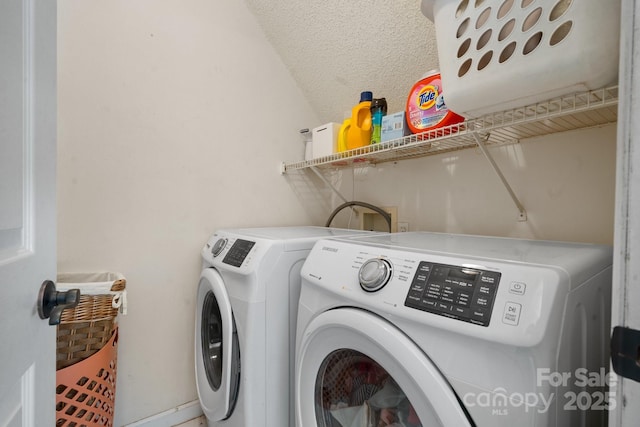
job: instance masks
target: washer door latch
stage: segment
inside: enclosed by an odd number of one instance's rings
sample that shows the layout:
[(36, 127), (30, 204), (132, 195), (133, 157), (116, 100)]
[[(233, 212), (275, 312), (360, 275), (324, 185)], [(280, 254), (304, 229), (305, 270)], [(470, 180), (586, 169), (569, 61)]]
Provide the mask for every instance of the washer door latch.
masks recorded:
[(614, 327), (611, 342), (611, 356), (613, 369), (620, 376), (640, 382), (640, 331), (619, 326)]

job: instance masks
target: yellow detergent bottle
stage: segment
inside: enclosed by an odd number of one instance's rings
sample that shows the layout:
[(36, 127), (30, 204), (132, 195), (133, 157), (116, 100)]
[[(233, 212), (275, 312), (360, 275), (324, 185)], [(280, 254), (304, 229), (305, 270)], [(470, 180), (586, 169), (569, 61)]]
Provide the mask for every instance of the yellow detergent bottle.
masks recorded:
[(346, 146), (347, 150), (350, 150), (368, 145), (370, 144), (372, 131), (371, 109), (371, 102), (373, 97), (370, 91), (361, 92), (360, 102), (352, 108), (352, 115), (349, 127), (347, 131), (347, 137)]
[(338, 136), (337, 151), (342, 152), (347, 151), (347, 132), (350, 127), (351, 119), (347, 117), (344, 121), (338, 132)]

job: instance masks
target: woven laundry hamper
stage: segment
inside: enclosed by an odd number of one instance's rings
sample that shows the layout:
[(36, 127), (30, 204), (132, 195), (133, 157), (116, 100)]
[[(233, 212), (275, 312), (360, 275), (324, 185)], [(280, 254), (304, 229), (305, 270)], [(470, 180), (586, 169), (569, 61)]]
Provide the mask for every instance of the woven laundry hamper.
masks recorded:
[(117, 318), (119, 313), (126, 314), (126, 280), (121, 274), (107, 272), (103, 273), (76, 273), (58, 274), (57, 290), (80, 289), (81, 295), (79, 303), (75, 308), (64, 310), (57, 331), (56, 416), (56, 427), (76, 427), (113, 426), (115, 395), (118, 333)]

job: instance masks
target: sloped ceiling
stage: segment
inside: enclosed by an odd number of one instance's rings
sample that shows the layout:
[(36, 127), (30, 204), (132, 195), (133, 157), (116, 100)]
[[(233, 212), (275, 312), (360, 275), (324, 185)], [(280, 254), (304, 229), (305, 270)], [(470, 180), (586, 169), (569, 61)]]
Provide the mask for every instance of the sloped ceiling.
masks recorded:
[(318, 115), (321, 122), (307, 124), (310, 128), (329, 122), (341, 122), (359, 100), (360, 91), (371, 90), (375, 98), (386, 97), (389, 113), (404, 110), (407, 96), (413, 84), (426, 73), (438, 67), (434, 26), (420, 11), (420, 0), (245, 0), (272, 44)]

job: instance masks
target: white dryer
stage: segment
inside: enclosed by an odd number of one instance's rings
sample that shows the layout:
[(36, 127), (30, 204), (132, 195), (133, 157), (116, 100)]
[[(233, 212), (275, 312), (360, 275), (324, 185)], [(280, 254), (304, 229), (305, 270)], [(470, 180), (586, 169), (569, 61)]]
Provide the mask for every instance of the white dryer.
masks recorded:
[(303, 266), (296, 346), (296, 426), (301, 427), (393, 426), (398, 427), (502, 427), (561, 427), (606, 425), (606, 406), (616, 400), (607, 394), (610, 303), (612, 248), (596, 245), (417, 232), (318, 241)]
[(290, 402), (293, 379), (295, 326), (300, 284), (300, 268), (313, 245), (318, 239), (369, 232), (318, 227), (280, 227), (276, 228), (231, 229), (217, 231), (208, 241), (202, 251), (203, 267), (198, 287), (195, 339), (195, 358), (197, 390), (201, 406), (210, 426), (241, 427), (281, 427), (293, 424), (293, 407)]

